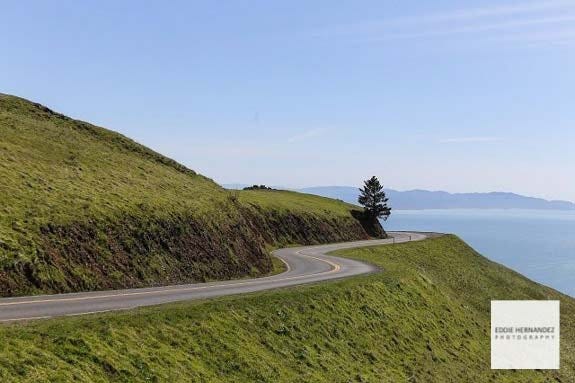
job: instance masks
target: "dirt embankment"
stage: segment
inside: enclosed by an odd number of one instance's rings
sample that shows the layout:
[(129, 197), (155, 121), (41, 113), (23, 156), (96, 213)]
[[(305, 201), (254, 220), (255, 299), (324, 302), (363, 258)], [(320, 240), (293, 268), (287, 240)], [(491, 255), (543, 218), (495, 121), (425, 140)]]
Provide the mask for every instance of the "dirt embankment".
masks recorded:
[(229, 211), (218, 223), (183, 214), (160, 218), (124, 216), (112, 222), (95, 221), (63, 225), (46, 225), (41, 228), (41, 244), (36, 257), (28, 262), (20, 262), (0, 270), (0, 295), (11, 296), (42, 293), (57, 293), (153, 286), (262, 275), (270, 272), (272, 265), (267, 249), (269, 245), (302, 244), (315, 244), (364, 239), (369, 238), (368, 233), (384, 233), (378, 223), (370, 225), (351, 216), (327, 219), (310, 214), (296, 214), (264, 210), (256, 206), (243, 206)]

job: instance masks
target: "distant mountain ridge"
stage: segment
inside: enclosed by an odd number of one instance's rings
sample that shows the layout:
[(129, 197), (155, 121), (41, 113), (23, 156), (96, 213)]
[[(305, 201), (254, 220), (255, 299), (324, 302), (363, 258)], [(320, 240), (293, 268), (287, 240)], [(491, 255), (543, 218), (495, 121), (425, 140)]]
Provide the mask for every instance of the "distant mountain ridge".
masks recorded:
[[(393, 209), (404, 210), (437, 209), (530, 209), (557, 210), (575, 210), (575, 203), (567, 201), (555, 200), (547, 200), (540, 198), (530, 197), (508, 192), (470, 193), (451, 193), (443, 191), (414, 190), (402, 191), (391, 189), (385, 189)], [(358, 188), (349, 186), (321, 186), (297, 189), (293, 189), (299, 192), (313, 194), (341, 200), (350, 203), (357, 204)], [(223, 185), (228, 189), (240, 188), (248, 185), (238, 184)]]
[[(555, 200), (547, 200), (540, 198), (530, 197), (508, 192), (470, 193), (451, 193), (443, 191), (414, 190), (404, 191), (399, 191), (391, 189), (385, 189), (392, 207), (399, 210), (434, 209), (531, 209), (558, 210), (575, 210), (575, 203), (567, 201)], [(351, 203), (357, 203), (358, 188), (345, 186), (326, 187), (314, 187), (299, 189), (300, 192), (319, 195), (339, 199)]]

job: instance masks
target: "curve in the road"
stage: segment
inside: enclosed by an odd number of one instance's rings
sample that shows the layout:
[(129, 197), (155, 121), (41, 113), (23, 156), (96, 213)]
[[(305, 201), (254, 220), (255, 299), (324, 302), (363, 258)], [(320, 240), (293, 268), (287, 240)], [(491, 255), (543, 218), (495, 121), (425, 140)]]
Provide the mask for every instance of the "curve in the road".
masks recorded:
[(7, 298), (0, 299), (0, 322), (22, 321), (63, 316), (73, 316), (139, 307), (186, 300), (201, 299), (236, 294), (253, 292), (358, 275), (377, 271), (375, 266), (355, 260), (327, 255), (327, 253), (335, 250), (421, 240), (427, 237), (425, 233), (407, 232), (392, 232), (389, 239), (358, 241), (314, 246), (285, 248), (274, 251), (274, 255), (281, 259), (286, 265), (287, 270), (280, 274), (261, 278), (182, 285), (148, 288), (65, 294)]

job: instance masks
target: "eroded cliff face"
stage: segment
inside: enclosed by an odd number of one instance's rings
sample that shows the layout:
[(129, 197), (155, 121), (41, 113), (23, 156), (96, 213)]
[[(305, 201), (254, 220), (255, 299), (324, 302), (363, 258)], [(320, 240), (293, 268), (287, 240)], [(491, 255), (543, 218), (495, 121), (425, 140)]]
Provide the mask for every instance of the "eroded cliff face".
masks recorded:
[[(280, 212), (255, 206), (237, 206), (230, 209), (215, 224), (213, 219), (204, 219), (184, 214), (176, 214), (160, 218), (144, 218), (147, 216), (124, 216), (112, 221), (79, 222), (65, 225), (46, 225), (40, 228), (41, 241), (35, 257), (29, 261), (14, 263), (0, 270), (0, 291), (2, 296), (10, 296), (45, 293), (57, 293), (141, 287), (198, 282), (264, 275), (271, 271), (272, 265), (268, 250), (270, 246), (278, 246), (297, 243), (305, 245), (365, 239), (370, 237), (366, 230), (366, 223), (352, 217), (334, 217), (328, 219), (311, 214)], [(383, 232), (378, 223), (371, 228), (372, 232)]]

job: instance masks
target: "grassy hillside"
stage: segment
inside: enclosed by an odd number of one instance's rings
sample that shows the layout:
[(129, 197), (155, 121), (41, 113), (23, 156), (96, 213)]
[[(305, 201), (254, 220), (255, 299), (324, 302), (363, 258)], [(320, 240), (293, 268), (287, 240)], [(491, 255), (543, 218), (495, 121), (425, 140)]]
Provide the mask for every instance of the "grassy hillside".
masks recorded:
[(352, 206), (324, 198), (287, 192), (229, 192), (205, 177), (117, 133), (72, 119), (20, 98), (0, 94), (0, 296), (144, 286), (264, 274), (271, 270), (271, 260), (265, 249), (270, 245), (289, 242), (312, 243), (363, 238), (367, 235), (363, 227), (351, 214)]
[[(575, 378), (575, 300), (528, 280), (520, 275), (482, 257), (453, 235), (426, 241), (345, 251), (342, 255), (373, 262), (386, 270), (381, 273), (328, 283), (202, 302), (174, 304), (125, 312), (45, 321), (0, 327), (0, 380), (4, 382), (84, 381), (97, 382), (330, 382), (573, 382)], [(491, 371), (489, 365), (489, 303), (491, 299), (560, 299), (562, 312), (561, 371)]]

